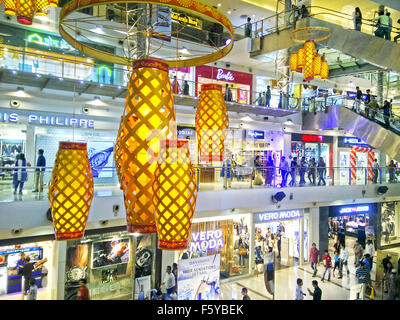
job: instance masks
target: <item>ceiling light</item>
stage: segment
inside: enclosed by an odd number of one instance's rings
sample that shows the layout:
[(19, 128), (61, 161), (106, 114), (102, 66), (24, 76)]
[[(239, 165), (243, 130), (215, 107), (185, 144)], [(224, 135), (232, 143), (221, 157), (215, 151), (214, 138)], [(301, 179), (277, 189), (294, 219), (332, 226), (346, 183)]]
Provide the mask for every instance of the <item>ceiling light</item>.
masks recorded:
[(24, 90), (24, 88), (22, 87), (17, 87), (17, 92), (23, 92)]
[(241, 118), (240, 119), (240, 120), (248, 122), (255, 121), (249, 116), (247, 115)]
[(293, 123), (294, 122), (290, 119), (287, 120), (283, 123), (289, 125)]
[(17, 97), (21, 97), (19, 98), (25, 97), (27, 96), (25, 92), (24, 93), (24, 88), (22, 87), (17, 87), (17, 91), (12, 94), (13, 95)]
[(116, 87), (120, 90), (121, 88), (121, 86)]
[(221, 3), (218, 3), (217, 6), (220, 7), (221, 5)]
[(231, 10), (229, 10), (228, 9), (227, 14), (231, 14)]
[(225, 45), (229, 45), (232, 41), (232, 39), (228, 38), (227, 40), (226, 38)]
[(17, 72), (18, 71), (14, 70), (13, 69), (12, 74), (16, 74)]
[(190, 53), (186, 47), (183, 47), (183, 48), (179, 50), (182, 54), (189, 54)]
[(97, 25), (93, 31), (97, 33), (103, 33), (102, 26), (98, 25)]

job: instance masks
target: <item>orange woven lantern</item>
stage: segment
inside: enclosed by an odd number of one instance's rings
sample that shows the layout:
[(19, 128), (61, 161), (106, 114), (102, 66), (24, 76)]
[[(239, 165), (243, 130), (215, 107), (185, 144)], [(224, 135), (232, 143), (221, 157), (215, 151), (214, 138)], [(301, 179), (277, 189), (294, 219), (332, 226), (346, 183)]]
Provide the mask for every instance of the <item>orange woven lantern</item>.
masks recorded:
[(327, 80), (329, 72), (329, 68), (328, 64), (326, 60), (322, 60), (321, 65), (321, 80)]
[(11, 15), (15, 15), (16, 13), (16, 1), (14, 0), (5, 0), (3, 1), (4, 5), (4, 9), (6, 14)]
[(17, 0), (16, 3), (16, 7), (17, 21), (21, 24), (27, 25), (31, 25), (34, 16), (35, 10), (34, 4), (32, 0)]
[(193, 169), (190, 157), (188, 144), (187, 140), (167, 140), (161, 143), (160, 151), (160, 155), (157, 168), (155, 172), (155, 182), (153, 185), (153, 203), (155, 207), (156, 220), (158, 236), (158, 245), (159, 249), (170, 250), (182, 250), (187, 248), (191, 225), (196, 205), (197, 191), (196, 175)]
[(300, 47), (297, 54), (298, 55), (297, 62), (297, 72), (302, 72), (302, 68), (304, 67), (305, 63), (305, 52), (304, 47)]
[(306, 81), (310, 81), (313, 80), (314, 76), (314, 57), (315, 45), (313, 41), (306, 41), (305, 46), (304, 44), (305, 54), (304, 77)]
[(228, 115), (224, 99), (222, 93), (222, 89), (221, 85), (215, 84), (203, 84), (201, 90), (195, 118), (199, 155), (201, 161), (207, 161), (212, 163), (214, 161), (222, 161), (224, 149), (224, 141), (227, 134), (228, 124)]
[(321, 77), (321, 65), (322, 63), (321, 56), (317, 54), (315, 54), (314, 59), (314, 77)]
[(49, 204), (51, 209), (53, 224), (56, 236), (56, 240), (68, 240), (79, 239), (83, 236), (94, 193), (94, 188), (92, 172), (88, 156), (86, 143), (70, 142), (60, 142), (51, 178), (49, 184)]
[(289, 66), (290, 72), (295, 73), (297, 69), (297, 66), (298, 54), (295, 52), (291, 54), (289, 61)]
[[(172, 138), (176, 138), (176, 128), (172, 127), (175, 122), (175, 113), (172, 94), (168, 74), (168, 65), (160, 60), (154, 59), (141, 59), (133, 63), (131, 76), (128, 86), (128, 94), (123, 116), (123, 133), (121, 143), (122, 163), (121, 172), (124, 178), (119, 180), (123, 183), (125, 178), (127, 182), (123, 189), (127, 207), (127, 231), (134, 233), (156, 233), (156, 226), (154, 216), (154, 206), (152, 200), (153, 193), (152, 188), (154, 181), (154, 172), (157, 166), (157, 159), (160, 141), (167, 139), (169, 135), (174, 134)], [(137, 117), (134, 122), (132, 119), (133, 115)], [(127, 178), (127, 174), (132, 175)]]
[(49, 0), (35, 0), (35, 4), (36, 14), (38, 16), (45, 16), (48, 14), (49, 6)]

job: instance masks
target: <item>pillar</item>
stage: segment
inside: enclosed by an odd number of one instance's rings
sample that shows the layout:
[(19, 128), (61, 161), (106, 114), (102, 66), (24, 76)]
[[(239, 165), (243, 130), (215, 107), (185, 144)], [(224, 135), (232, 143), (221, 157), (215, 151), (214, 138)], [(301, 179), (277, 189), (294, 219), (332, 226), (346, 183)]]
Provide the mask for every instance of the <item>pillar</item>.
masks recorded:
[[(25, 148), (25, 155), (27, 163), (31, 163), (31, 167), (36, 165), (36, 160), (35, 139), (35, 126), (31, 125), (27, 125), (26, 137)], [(34, 170), (33, 171), (32, 169), (27, 171), (28, 175), (28, 180), (25, 184), (25, 187), (31, 188), (34, 184), (35, 179)]]
[(379, 105), (382, 106), (383, 106), (383, 71), (379, 71), (377, 77), (377, 100)]
[[(316, 243), (321, 255), (320, 256), (321, 260), (324, 250), (325, 250), (329, 248), (328, 227), (329, 211), (329, 207), (326, 206), (324, 207), (317, 208), (317, 215), (319, 210), (319, 212), (318, 219), (319, 217), (318, 226), (317, 224), (319, 230), (318, 239), (320, 241), (316, 242)], [(314, 224), (314, 219), (313, 222)], [(313, 230), (314, 232), (314, 227)]]
[(53, 270), (52, 275), (49, 267), (48, 268), (52, 278), (52, 283), (57, 283), (56, 292), (50, 296), (56, 297), (56, 300), (64, 300), (65, 282), (65, 274), (67, 246), (67, 241), (54, 241), (54, 249), (53, 249), (56, 254), (58, 258), (53, 259)]
[(250, 214), (249, 217), (250, 238), (249, 255), (249, 261), (250, 275), (254, 275), (255, 265), (255, 227), (253, 218), (253, 214)]
[(304, 255), (308, 253), (304, 252), (304, 219), (303, 215), (300, 219), (299, 236), (299, 264), (300, 266), (304, 264)]

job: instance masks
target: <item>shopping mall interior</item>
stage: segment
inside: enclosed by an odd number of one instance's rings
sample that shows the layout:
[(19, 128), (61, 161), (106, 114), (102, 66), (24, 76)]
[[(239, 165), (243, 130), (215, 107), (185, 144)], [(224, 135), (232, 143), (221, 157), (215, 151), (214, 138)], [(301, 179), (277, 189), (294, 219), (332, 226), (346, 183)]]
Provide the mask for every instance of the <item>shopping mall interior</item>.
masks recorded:
[(318, 300), (314, 280), (322, 291), (322, 300), (400, 300), (400, 55), (400, 1), (396, 0), (131, 0), (4, 0), (0, 5), (0, 300), (127, 300)]

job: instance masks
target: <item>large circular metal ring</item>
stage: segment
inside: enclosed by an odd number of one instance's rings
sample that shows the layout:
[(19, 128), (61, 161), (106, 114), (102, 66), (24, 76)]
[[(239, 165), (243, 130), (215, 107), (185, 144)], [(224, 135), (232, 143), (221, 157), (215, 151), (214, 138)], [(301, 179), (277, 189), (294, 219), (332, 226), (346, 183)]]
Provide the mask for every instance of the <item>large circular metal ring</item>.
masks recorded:
[[(302, 27), (304, 28), (299, 28), (290, 32), (290, 39), (295, 42), (302, 43), (303, 43), (308, 40), (313, 40), (311, 41), (317, 42), (325, 40), (331, 36), (331, 32), (329, 28), (323, 27)], [(309, 37), (302, 39), (298, 39), (293, 36), (303, 31), (319, 31), (325, 33), (326, 31), (326, 35), (316, 38), (313, 39)]]
[(68, 16), (72, 13), (85, 8), (93, 7), (99, 5), (104, 5), (118, 3), (126, 3), (149, 4), (166, 6), (180, 10), (184, 10), (192, 12), (199, 16), (203, 16), (214, 23), (218, 23), (224, 27), (230, 35), (231, 41), (220, 48), (215, 52), (206, 54), (203, 56), (181, 60), (176, 59), (172, 60), (165, 59), (164, 61), (171, 67), (177, 68), (201, 65), (216, 61), (227, 55), (231, 50), (233, 46), (233, 27), (228, 18), (218, 11), (207, 5), (194, 0), (133, 0), (129, 1), (123, 0), (72, 0), (64, 6), (60, 12), (59, 19), (59, 33), (69, 44), (82, 53), (86, 55), (106, 62), (122, 65), (131, 65), (136, 59), (134, 58), (122, 56), (97, 49), (87, 45), (76, 39), (63, 28), (63, 23)]

